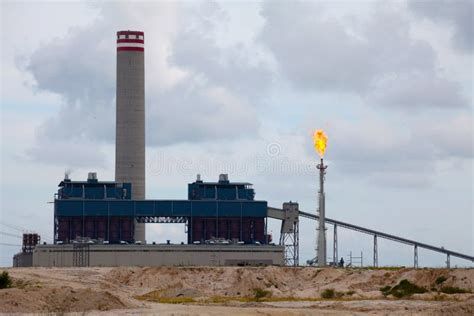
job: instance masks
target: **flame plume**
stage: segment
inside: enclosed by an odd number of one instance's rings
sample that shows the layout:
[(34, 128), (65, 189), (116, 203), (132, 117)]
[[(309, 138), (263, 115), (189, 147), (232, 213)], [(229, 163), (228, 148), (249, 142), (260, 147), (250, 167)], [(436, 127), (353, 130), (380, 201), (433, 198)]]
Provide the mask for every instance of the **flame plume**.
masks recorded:
[(323, 158), (326, 149), (327, 143), (327, 139), (328, 141), (327, 135), (322, 131), (324, 130), (318, 130), (314, 132), (313, 139), (315, 149), (321, 158)]

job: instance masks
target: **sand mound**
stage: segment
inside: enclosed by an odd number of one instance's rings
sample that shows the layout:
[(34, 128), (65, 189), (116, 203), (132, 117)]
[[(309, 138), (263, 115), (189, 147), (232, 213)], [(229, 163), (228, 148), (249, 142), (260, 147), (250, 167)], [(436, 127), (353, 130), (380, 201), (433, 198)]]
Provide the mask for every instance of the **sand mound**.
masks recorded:
[(164, 291), (187, 289), (194, 289), (206, 296), (246, 296), (253, 295), (254, 289), (264, 289), (270, 291), (274, 297), (319, 297), (321, 292), (330, 288), (340, 292), (353, 292), (360, 297), (371, 298), (382, 297), (380, 288), (388, 285), (393, 286), (406, 279), (415, 284), (429, 289), (434, 286), (437, 278), (441, 276), (446, 278), (443, 285), (454, 286), (474, 291), (474, 270), (420, 269), (373, 270), (369, 269), (330, 269), (270, 267), (171, 267), (145, 268), (119, 268), (113, 269), (105, 275), (105, 279), (112, 283), (121, 284), (143, 288), (143, 294), (149, 289)]
[(102, 292), (94, 291), (90, 289), (85, 289), (75, 290), (71, 288), (43, 288), (21, 289), (12, 288), (0, 291), (0, 313), (21, 312), (81, 312), (95, 310), (103, 310), (120, 309), (128, 307), (122, 301), (107, 291)]
[[(470, 293), (446, 295), (438, 295), (437, 290), (442, 286), (458, 287), (474, 293), (474, 269), (331, 269), (321, 269), (310, 267), (293, 268), (268, 266), (269, 267), (155, 267), (151, 268), (131, 267), (107, 268), (19, 268), (7, 269), (19, 287), (0, 291), (0, 313), (20, 312), (78, 312), (112, 310), (109, 314), (144, 313), (150, 310), (162, 315), (163, 304), (158, 304), (151, 301), (135, 299), (149, 293), (151, 297), (170, 298), (183, 303), (179, 298), (194, 298), (199, 301), (224, 297), (226, 302), (238, 302), (236, 298), (247, 299), (255, 296), (255, 289), (263, 290), (276, 300), (273, 304), (276, 309), (289, 308), (316, 309), (336, 311), (369, 312), (418, 313), (422, 311), (438, 314), (473, 314), (474, 294)], [(387, 299), (381, 294), (380, 287), (397, 285), (403, 279), (427, 289), (427, 293), (417, 294), (405, 300)], [(338, 294), (343, 296), (343, 300), (320, 300), (322, 292), (328, 289), (334, 289)], [(251, 302), (258, 305), (238, 305), (247, 308), (261, 308), (260, 303)], [(175, 311), (170, 307), (165, 307), (171, 314)], [(193, 312), (196, 306), (190, 306), (188, 311)], [(238, 304), (244, 304), (245, 300), (240, 300)], [(442, 283), (436, 283), (441, 277)]]

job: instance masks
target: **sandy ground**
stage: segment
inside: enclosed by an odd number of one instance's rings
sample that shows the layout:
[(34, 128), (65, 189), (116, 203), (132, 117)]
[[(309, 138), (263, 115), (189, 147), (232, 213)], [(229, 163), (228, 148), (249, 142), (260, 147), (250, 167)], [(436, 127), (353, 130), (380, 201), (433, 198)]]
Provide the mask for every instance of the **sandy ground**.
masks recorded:
[[(154, 268), (122, 267), (118, 268), (10, 268), (6, 269), (15, 281), (15, 288), (0, 290), (0, 313), (67, 313), (95, 315), (141, 315), (145, 314), (178, 315), (334, 315), (343, 313), (347, 315), (378, 314), (422, 315), (428, 314), (474, 315), (474, 294), (439, 294), (436, 290), (436, 279), (441, 276), (447, 278), (441, 285), (457, 287), (474, 292), (474, 269), (386, 269), (333, 269), (269, 267), (170, 267)], [(384, 298), (379, 289), (387, 285), (393, 286), (403, 279), (432, 290), (428, 293), (415, 295), (406, 299), (396, 299), (390, 296)], [(253, 298), (255, 288), (268, 291), (270, 300), (257, 302), (240, 298)], [(170, 299), (190, 298), (193, 302), (182, 304), (169, 304), (157, 303), (156, 297)], [(340, 299), (321, 299), (321, 291), (332, 289), (344, 294)], [(150, 300), (136, 299), (142, 295)]]

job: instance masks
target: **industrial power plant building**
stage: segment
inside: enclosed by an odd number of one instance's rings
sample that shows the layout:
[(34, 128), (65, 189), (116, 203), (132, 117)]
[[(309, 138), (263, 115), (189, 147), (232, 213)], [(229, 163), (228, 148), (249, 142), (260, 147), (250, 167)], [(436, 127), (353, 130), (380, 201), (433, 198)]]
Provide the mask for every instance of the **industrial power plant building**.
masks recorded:
[[(135, 31), (118, 31), (117, 36), (117, 83), (116, 106), (116, 156), (115, 181), (99, 181), (96, 173), (90, 172), (86, 181), (73, 181), (67, 176), (60, 183), (54, 202), (54, 245), (35, 245), (30, 251), (17, 254), (14, 258), (14, 266), (112, 266), (131, 265), (148, 266), (171, 265), (239, 265), (284, 264), (284, 247), (271, 244), (271, 237), (267, 233), (267, 202), (255, 200), (255, 193), (250, 182), (230, 182), (226, 174), (221, 174), (217, 182), (204, 182), (198, 177), (195, 182), (188, 184), (188, 198), (181, 200), (145, 200), (145, 142), (144, 33)], [(147, 244), (145, 237), (145, 223), (182, 223), (186, 225), (188, 245), (158, 244)]]
[(228, 180), (227, 175), (221, 175), (219, 182), (205, 182), (198, 180), (188, 185), (188, 200), (135, 200), (130, 198), (133, 193), (133, 185), (129, 183), (107, 182), (98, 181), (95, 173), (90, 173), (87, 181), (74, 181), (67, 179), (61, 181), (54, 203), (55, 243), (69, 243), (81, 239), (94, 240), (111, 244), (128, 243), (141, 243), (145, 241), (135, 239), (134, 223), (186, 223), (188, 236), (187, 241), (192, 245), (214, 240), (228, 240), (236, 243), (240, 242), (246, 244), (267, 244), (270, 237), (266, 233), (267, 201), (254, 201), (254, 191), (249, 183), (233, 183)]

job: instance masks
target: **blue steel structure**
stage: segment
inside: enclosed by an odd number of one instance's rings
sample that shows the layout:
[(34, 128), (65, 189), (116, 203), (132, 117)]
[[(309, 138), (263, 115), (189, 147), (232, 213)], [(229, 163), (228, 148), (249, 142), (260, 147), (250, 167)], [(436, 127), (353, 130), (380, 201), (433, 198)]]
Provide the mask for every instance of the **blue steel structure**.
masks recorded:
[(263, 244), (268, 242), (268, 237), (266, 233), (267, 201), (254, 201), (255, 194), (250, 183), (231, 183), (224, 174), (218, 182), (205, 182), (198, 180), (188, 185), (188, 200), (134, 200), (130, 199), (133, 188), (130, 183), (105, 182), (99, 181), (93, 176), (86, 181), (73, 181), (66, 179), (59, 184), (60, 189), (55, 197), (54, 219), (55, 227), (55, 242), (60, 241), (66, 243), (78, 238), (88, 238), (108, 241), (113, 244), (121, 241), (134, 242), (134, 220), (141, 223), (187, 223), (188, 243), (202, 242), (216, 238), (220, 238), (248, 243), (259, 242)]

